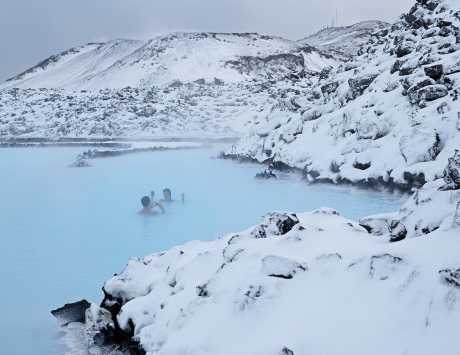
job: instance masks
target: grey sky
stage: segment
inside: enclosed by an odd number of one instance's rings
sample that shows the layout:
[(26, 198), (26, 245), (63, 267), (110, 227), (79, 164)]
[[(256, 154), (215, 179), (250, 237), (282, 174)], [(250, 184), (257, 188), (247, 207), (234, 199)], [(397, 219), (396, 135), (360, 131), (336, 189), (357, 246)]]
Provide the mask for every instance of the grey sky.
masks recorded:
[(73, 46), (93, 41), (100, 41), (116, 38), (135, 38), (144, 39), (163, 33), (179, 31), (259, 32), (278, 35), (293, 39), (301, 38), (317, 30), (331, 21), (338, 9), (340, 25), (346, 25), (369, 19), (378, 19), (393, 22), (399, 14), (408, 9), (415, 0), (221, 0), (19, 0), (0, 0), (0, 80), (3, 80), (33, 65), (50, 55)]

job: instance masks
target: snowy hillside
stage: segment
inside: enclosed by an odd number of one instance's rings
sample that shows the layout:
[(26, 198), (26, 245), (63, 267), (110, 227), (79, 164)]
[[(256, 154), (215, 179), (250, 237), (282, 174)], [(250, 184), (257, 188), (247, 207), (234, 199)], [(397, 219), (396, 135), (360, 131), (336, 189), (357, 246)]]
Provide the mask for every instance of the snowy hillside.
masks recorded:
[(309, 46), (275, 37), (251, 34), (178, 33), (155, 38), (147, 42), (120, 40), (99, 44), (91, 44), (70, 50), (48, 59), (31, 69), (0, 86), (0, 138), (29, 137), (55, 138), (64, 137), (135, 137), (139, 138), (164, 136), (211, 137), (237, 137), (246, 132), (251, 122), (266, 114), (278, 98), (309, 84), (310, 78), (319, 73), (324, 67), (335, 66), (339, 63), (326, 53), (320, 52)]
[(300, 95), (291, 95), (287, 104), (285, 99), (280, 99), (269, 115), (256, 122), (251, 133), (228, 152), (229, 156), (260, 161), (301, 169), (308, 180), (314, 182), (350, 183), (373, 187), (383, 185), (393, 188), (409, 189), (441, 176), (446, 161), (460, 145), (460, 104), (458, 100), (460, 73), (460, 15), (458, 1), (420, 1), (397, 23), (373, 35), (371, 41), (362, 51), (362, 55), (336, 69), (325, 70), (316, 78), (316, 82)]
[(300, 40), (299, 43), (307, 44), (319, 49), (326, 51), (330, 51), (350, 57), (356, 55), (361, 47), (366, 44), (371, 38), (373, 33), (390, 26), (389, 24), (381, 21), (365, 21), (350, 26), (342, 27), (331, 27), (323, 29), (312, 35)]
[(90, 44), (77, 48), (71, 49), (52, 57), (5, 83), (4, 88), (61, 88), (77, 90), (121, 89), (129, 86), (139, 88), (168, 85), (176, 81), (191, 82), (201, 79), (211, 81), (217, 78), (226, 82), (240, 81), (260, 75), (264, 76), (279, 75), (293, 71), (312, 70), (320, 70), (326, 65), (333, 64), (332, 60), (306, 45), (276, 37), (254, 34), (196, 33), (176, 33), (157, 37), (145, 42), (124, 40), (119, 40), (98, 44)]

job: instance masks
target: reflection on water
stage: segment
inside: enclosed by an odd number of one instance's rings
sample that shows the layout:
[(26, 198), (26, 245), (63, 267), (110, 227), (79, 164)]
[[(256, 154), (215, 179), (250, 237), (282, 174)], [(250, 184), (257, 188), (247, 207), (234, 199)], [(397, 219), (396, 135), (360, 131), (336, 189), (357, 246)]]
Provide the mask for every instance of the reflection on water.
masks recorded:
[[(141, 256), (195, 239), (210, 239), (245, 228), (258, 222), (263, 214), (274, 210), (305, 211), (324, 206), (334, 207), (350, 218), (396, 209), (400, 202), (398, 197), (339, 188), (319, 186), (309, 187), (294, 177), (280, 181), (258, 181), (252, 178), (261, 168), (255, 165), (208, 159), (214, 153), (209, 150), (177, 151), (149, 153), (93, 161), (92, 168), (68, 168), (80, 149), (0, 149), (0, 233), (2, 254), (0, 258), (1, 302), (3, 308), (0, 320), (0, 335), (3, 352), (8, 355), (57, 354), (62, 352), (55, 340), (57, 328), (48, 311), (66, 302), (86, 298), (96, 302), (100, 300), (100, 289), (104, 281), (120, 270), (131, 256)], [(141, 197), (154, 189), (159, 196), (164, 187), (171, 187), (174, 199), (180, 199), (180, 193), (186, 192), (186, 204), (178, 202), (168, 205), (166, 214), (147, 218), (138, 215)]]

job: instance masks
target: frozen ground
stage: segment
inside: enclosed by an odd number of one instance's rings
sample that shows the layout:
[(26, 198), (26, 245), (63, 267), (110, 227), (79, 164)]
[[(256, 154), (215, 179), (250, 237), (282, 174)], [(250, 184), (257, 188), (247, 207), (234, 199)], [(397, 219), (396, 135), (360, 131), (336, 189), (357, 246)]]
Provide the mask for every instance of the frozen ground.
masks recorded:
[[(260, 170), (260, 166), (206, 158), (213, 154), (210, 150), (175, 151), (132, 155), (93, 161), (91, 168), (79, 169), (67, 168), (69, 164), (82, 149), (0, 149), (0, 168), (2, 179), (0, 187), (0, 227), (3, 253), (0, 262), (0, 278), (4, 285), (2, 297), (2, 315), (0, 322), (1, 352), (9, 355), (52, 354), (63, 353), (57, 345), (55, 323), (48, 311), (68, 301), (86, 297), (94, 301), (101, 300), (100, 287), (116, 270), (120, 270), (129, 258), (169, 248), (195, 239), (211, 240), (232, 231), (238, 231), (251, 225), (263, 215), (274, 210), (305, 211), (325, 205), (339, 209), (345, 216), (356, 219), (373, 213), (393, 211), (399, 206), (401, 197), (321, 186), (309, 187), (294, 178), (278, 181), (257, 181), (252, 177)], [(167, 209), (167, 214), (148, 219), (140, 218), (136, 213), (139, 206), (139, 197), (151, 189), (159, 190), (165, 186), (171, 187), (174, 193), (186, 192), (186, 205), (177, 203)]]

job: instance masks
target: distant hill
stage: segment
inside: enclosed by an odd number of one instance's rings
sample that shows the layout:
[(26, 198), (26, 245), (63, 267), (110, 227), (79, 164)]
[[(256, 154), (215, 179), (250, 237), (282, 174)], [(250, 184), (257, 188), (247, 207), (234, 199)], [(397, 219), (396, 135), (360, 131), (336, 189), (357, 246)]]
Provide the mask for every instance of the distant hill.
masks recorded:
[(302, 44), (307, 44), (325, 51), (333, 51), (338, 52), (347, 56), (351, 56), (356, 55), (360, 47), (368, 42), (374, 32), (381, 30), (389, 26), (388, 23), (380, 21), (365, 21), (350, 26), (342, 27), (334, 27), (326, 28), (314, 34), (304, 38), (299, 41)]
[(300, 72), (304, 70), (319, 71), (325, 66), (333, 63), (330, 56), (302, 43), (277, 37), (248, 33), (175, 33), (157, 37), (147, 41), (115, 40), (105, 43), (93, 43), (70, 49), (50, 57), (24, 72), (8, 80), (2, 87), (35, 88), (99, 89), (107, 88), (146, 87), (167, 85), (175, 81), (190, 82), (202, 79), (211, 81), (217, 78), (226, 82), (236, 82), (260, 76), (270, 77)]

